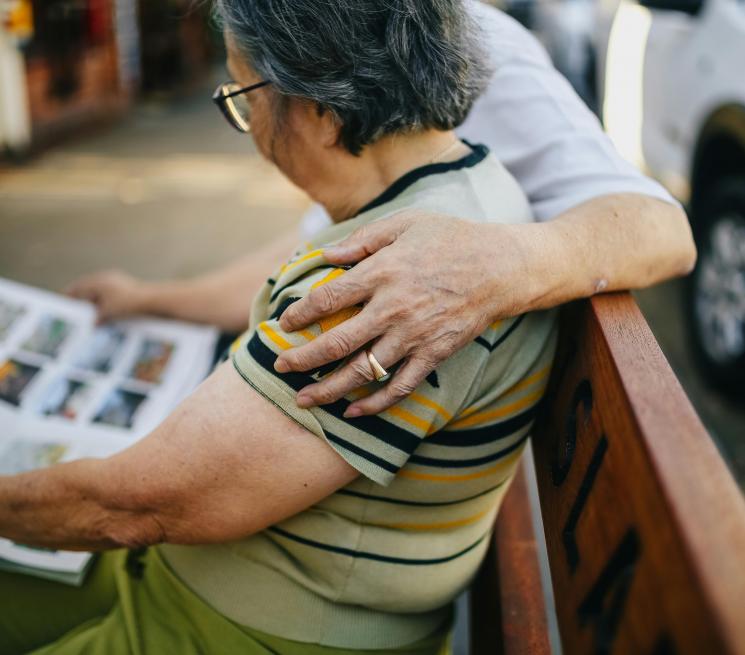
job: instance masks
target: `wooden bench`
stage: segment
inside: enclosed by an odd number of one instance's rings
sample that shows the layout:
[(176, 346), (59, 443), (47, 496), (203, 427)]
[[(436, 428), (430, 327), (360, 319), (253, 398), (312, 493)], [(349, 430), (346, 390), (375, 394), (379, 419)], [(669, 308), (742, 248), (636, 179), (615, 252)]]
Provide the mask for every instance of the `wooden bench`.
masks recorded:
[[(533, 434), (533, 458), (524, 458), (523, 469), (505, 498), (488, 555), (471, 589), (471, 653), (544, 655), (551, 652), (545, 590), (552, 588), (560, 643), (566, 655), (602, 654), (698, 655), (745, 654), (745, 500), (676, 379), (630, 294), (611, 294), (570, 305), (563, 309), (559, 350), (544, 404)], [(542, 525), (548, 558), (542, 581), (536, 525)], [(542, 524), (535, 520), (539, 497)], [(546, 586), (546, 569), (550, 570), (550, 587)]]

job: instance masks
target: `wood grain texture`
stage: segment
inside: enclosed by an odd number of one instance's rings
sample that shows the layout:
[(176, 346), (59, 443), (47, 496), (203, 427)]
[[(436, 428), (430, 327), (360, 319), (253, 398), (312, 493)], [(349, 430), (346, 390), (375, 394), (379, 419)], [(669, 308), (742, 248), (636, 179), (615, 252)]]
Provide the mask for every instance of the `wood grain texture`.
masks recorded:
[(550, 649), (535, 535), (531, 519), (527, 483), (524, 469), (522, 465), (502, 503), (489, 551), (471, 590), (471, 651), (477, 655), (549, 655)]
[(567, 653), (745, 653), (745, 501), (672, 372), (630, 294), (611, 294), (572, 304), (563, 310), (560, 348), (543, 411), (534, 433), (535, 463), (562, 642)]

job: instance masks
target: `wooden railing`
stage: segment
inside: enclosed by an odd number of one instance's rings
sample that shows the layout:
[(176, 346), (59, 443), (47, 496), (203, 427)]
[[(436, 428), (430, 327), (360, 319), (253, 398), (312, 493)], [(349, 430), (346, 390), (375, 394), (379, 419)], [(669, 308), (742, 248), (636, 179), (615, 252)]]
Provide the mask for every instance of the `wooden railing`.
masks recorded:
[[(534, 465), (559, 635), (565, 654), (745, 654), (745, 500), (669, 366), (630, 294), (610, 294), (571, 304), (562, 310), (560, 346), (547, 394), (533, 434), (533, 461), (522, 465)], [(508, 493), (496, 524), (492, 548), (472, 588), (472, 653), (522, 653), (540, 655), (550, 652), (543, 585), (541, 580), (528, 483), (524, 470)]]

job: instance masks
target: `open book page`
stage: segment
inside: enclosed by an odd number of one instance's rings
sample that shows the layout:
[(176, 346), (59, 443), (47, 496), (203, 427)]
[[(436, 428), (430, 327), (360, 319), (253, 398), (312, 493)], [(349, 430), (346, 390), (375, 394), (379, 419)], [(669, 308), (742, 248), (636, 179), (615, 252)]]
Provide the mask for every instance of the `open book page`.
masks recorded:
[[(217, 337), (216, 329), (165, 320), (139, 319), (95, 326), (95, 310), (90, 304), (0, 279), (0, 475), (7, 475), (83, 457), (105, 457), (127, 447), (156, 427), (209, 373)], [(10, 568), (10, 562), (26, 567), (67, 572), (71, 566), (83, 571), (91, 555), (41, 552), (0, 540), (0, 568)]]

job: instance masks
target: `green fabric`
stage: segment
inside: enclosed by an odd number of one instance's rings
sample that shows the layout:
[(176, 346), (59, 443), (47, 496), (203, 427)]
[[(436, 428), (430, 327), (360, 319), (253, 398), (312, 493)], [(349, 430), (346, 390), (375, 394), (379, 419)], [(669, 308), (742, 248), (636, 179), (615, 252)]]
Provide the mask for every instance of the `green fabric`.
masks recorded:
[[(12, 655), (31, 652), (35, 655), (146, 655), (172, 653), (183, 655), (210, 653), (240, 653), (244, 655), (344, 655), (363, 652), (323, 647), (285, 640), (237, 625), (213, 610), (183, 585), (164, 563), (154, 548), (139, 556), (125, 551), (108, 552), (99, 558), (82, 587), (74, 587), (17, 574), (0, 573), (0, 655)], [(447, 652), (446, 635), (440, 634), (398, 650), (374, 651), (378, 655), (427, 655)]]

